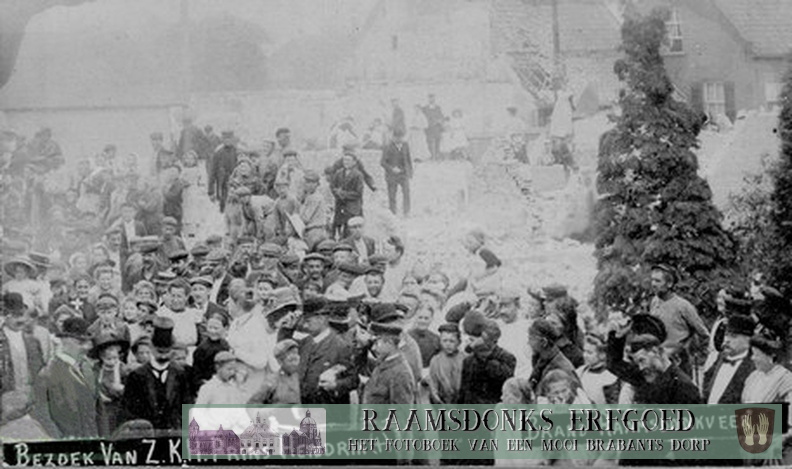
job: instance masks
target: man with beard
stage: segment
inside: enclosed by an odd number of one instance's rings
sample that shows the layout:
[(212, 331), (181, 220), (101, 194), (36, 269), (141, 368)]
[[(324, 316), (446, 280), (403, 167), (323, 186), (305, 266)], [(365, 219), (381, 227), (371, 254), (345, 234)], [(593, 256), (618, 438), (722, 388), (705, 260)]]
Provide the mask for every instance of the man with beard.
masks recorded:
[[(635, 390), (633, 400), (634, 404), (698, 404), (703, 403), (698, 389), (688, 376), (672, 363), (663, 345), (668, 338), (662, 321), (652, 315), (640, 314), (633, 317), (629, 324), (624, 326), (613, 323), (609, 333), (607, 351), (607, 367), (609, 371), (625, 382), (633, 386)], [(632, 362), (624, 361), (625, 343)]]
[[(750, 356), (750, 340), (756, 327), (755, 321), (748, 315), (733, 314), (728, 319), (723, 345), (723, 350), (714, 364), (704, 373), (703, 394), (708, 404), (740, 404), (744, 385), (747, 378), (755, 368), (754, 363)], [(741, 302), (746, 300), (727, 299), (726, 309), (734, 308), (729, 304), (735, 301)]]
[(461, 380), (463, 384), (458, 400), (458, 404), (496, 404), (500, 401), (503, 384), (513, 376), (517, 358), (497, 345), (500, 335), (500, 330), (495, 321), (484, 317), (479, 311), (471, 310), (464, 318), (463, 327), (466, 337), (465, 351), (469, 354), (463, 361)]
[(652, 267), (651, 274), (651, 281), (652, 289), (655, 295), (651, 301), (649, 314), (661, 320), (664, 324), (666, 335), (664, 346), (670, 357), (686, 375), (692, 375), (692, 366), (690, 354), (690, 348), (696, 335), (706, 341), (709, 335), (706, 327), (693, 305), (673, 291), (677, 280), (676, 271), (668, 265), (659, 264)]
[(149, 421), (156, 430), (182, 430), (182, 404), (192, 403), (191, 386), (190, 380), (184, 368), (171, 362), (171, 350), (174, 344), (173, 333), (174, 324), (172, 320), (162, 317), (156, 317), (153, 324), (154, 330), (152, 339), (153, 349), (152, 359), (135, 370), (128, 376), (122, 400), (123, 410), (126, 420), (142, 419)]

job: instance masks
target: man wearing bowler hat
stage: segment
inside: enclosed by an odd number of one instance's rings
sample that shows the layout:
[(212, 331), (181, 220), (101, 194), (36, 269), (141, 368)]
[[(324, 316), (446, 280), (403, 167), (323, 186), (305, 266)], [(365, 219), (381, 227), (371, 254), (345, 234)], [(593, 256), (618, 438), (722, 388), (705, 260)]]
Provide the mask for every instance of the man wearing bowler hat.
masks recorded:
[(173, 335), (174, 323), (170, 318), (156, 317), (153, 324), (154, 328), (152, 339), (153, 352), (151, 361), (134, 370), (128, 377), (122, 401), (124, 420), (142, 419), (151, 422), (154, 428), (160, 430), (181, 430), (182, 404), (189, 404), (193, 402), (190, 379), (185, 369), (171, 362), (171, 352), (174, 342)]
[[(746, 378), (756, 369), (754, 363), (750, 356), (750, 340), (756, 328), (756, 323), (751, 316), (739, 314), (733, 314), (728, 318), (723, 345), (723, 350), (713, 365), (704, 373), (703, 394), (708, 404), (740, 404)], [(729, 304), (736, 301), (741, 303), (748, 300), (728, 299), (726, 305), (727, 309), (735, 307)]]
[(40, 374), (36, 383), (34, 416), (53, 438), (85, 438), (98, 437), (98, 429), (96, 419), (96, 401), (98, 396), (96, 384), (96, 378), (92, 364), (86, 355), (92, 347), (92, 341), (88, 331), (88, 324), (83, 318), (73, 317), (65, 320), (58, 335), (62, 345), (53, 358)]
[(208, 176), (209, 180), (208, 189), (208, 194), (212, 200), (219, 203), (221, 213), (224, 212), (226, 201), (228, 194), (228, 185), (230, 177), (237, 163), (237, 155), (236, 140), (232, 131), (228, 130), (222, 132), (221, 136), (222, 142), (221, 146), (217, 148), (210, 160)]
[(353, 371), (351, 360), (351, 347), (329, 325), (329, 310), (325, 299), (318, 297), (306, 298), (299, 329), (310, 335), (300, 343), (300, 364), (298, 374), (302, 404), (350, 404), (350, 391), (357, 387), (358, 377)]

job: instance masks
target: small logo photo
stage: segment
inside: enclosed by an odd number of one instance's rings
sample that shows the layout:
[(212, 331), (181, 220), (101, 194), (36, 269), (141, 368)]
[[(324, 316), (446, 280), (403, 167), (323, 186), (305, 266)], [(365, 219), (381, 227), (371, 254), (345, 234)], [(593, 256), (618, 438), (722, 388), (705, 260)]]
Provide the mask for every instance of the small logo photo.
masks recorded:
[(737, 432), (740, 445), (744, 450), (750, 453), (755, 454), (761, 453), (767, 450), (772, 444), (774, 425), (774, 410), (766, 408), (745, 408), (735, 410), (737, 421)]
[(188, 438), (189, 444), (189, 455), (219, 455), (258, 456), (321, 455), (325, 454), (326, 440), (326, 413), (324, 408), (295, 407), (291, 408), (240, 407), (238, 408), (191, 408), (189, 414)]

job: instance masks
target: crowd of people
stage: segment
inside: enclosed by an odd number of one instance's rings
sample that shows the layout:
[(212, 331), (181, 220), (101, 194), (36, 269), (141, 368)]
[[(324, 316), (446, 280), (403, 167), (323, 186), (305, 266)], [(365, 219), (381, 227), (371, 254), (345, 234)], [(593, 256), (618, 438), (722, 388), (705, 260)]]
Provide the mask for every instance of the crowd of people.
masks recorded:
[[(716, 298), (721, 317), (709, 328), (689, 301), (674, 292), (677, 274), (672, 265), (651, 266), (652, 301), (641, 314), (629, 316), (614, 310), (604, 322), (583, 321), (578, 303), (560, 283), (530, 292), (503, 290), (503, 263), (482, 230), (471, 230), (463, 239), (470, 267), (464, 272), (446, 272), (441, 265), (424, 272), (403, 262), (408, 247), (397, 235), (375, 240), (367, 232), (362, 188), (378, 186), (350, 145), (329, 162), (323, 174), (303, 169), (287, 128), (277, 130), (275, 143), (254, 151), (241, 145), (229, 130), (216, 137), (211, 128), (200, 129), (187, 117), (175, 148), (167, 148), (160, 133), (151, 134), (158, 188), (143, 180), (133, 158), (119, 164), (110, 144), (91, 165), (85, 165), (65, 198), (35, 201), (37, 179), (63, 164), (63, 156), (48, 132), (4, 155), (4, 191), (22, 178), (27, 196), (5, 205), (0, 362), (3, 431), (22, 428), (40, 438), (108, 438), (137, 429), (179, 433), (183, 404), (531, 404), (605, 404), (792, 403), (789, 302), (757, 276), (750, 288), (726, 284)], [(393, 212), (397, 188), (404, 192), (403, 210), (409, 211), (409, 179), (413, 170), (404, 130), (392, 129), (381, 160)], [(36, 221), (49, 223), (48, 236), (34, 236), (34, 246), (10, 232)], [(210, 216), (224, 221), (213, 226)]]

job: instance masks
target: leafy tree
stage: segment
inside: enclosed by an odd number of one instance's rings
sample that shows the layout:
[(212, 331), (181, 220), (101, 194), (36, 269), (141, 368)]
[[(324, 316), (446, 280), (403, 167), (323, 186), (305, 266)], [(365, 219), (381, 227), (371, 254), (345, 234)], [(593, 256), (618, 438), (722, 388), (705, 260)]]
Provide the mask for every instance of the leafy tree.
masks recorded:
[(650, 296), (648, 271), (654, 263), (666, 263), (676, 268), (680, 278), (678, 291), (696, 305), (706, 318), (714, 309), (714, 296), (718, 289), (734, 275), (737, 261), (737, 242), (721, 225), (722, 217), (711, 201), (712, 195), (707, 182), (697, 175), (698, 161), (692, 150), (696, 147), (703, 117), (687, 105), (672, 99), (673, 86), (665, 70), (661, 50), (666, 37), (665, 20), (669, 12), (657, 9), (645, 17), (629, 15), (622, 28), (624, 58), (616, 62), (614, 70), (624, 87), (620, 97), (621, 114), (615, 119), (616, 127), (601, 137), (598, 164), (598, 190), (603, 195), (597, 205), (595, 226), (598, 273), (595, 279), (594, 305), (601, 316), (611, 308), (630, 313), (645, 311)]
[(773, 254), (773, 262), (768, 265), (770, 284), (779, 289), (786, 295), (792, 294), (792, 70), (786, 76), (781, 98), (783, 104), (779, 118), (778, 129), (781, 142), (781, 148), (779, 162), (772, 174), (774, 185), (771, 197), (773, 210), (771, 215), (772, 235), (776, 243), (776, 250)]

